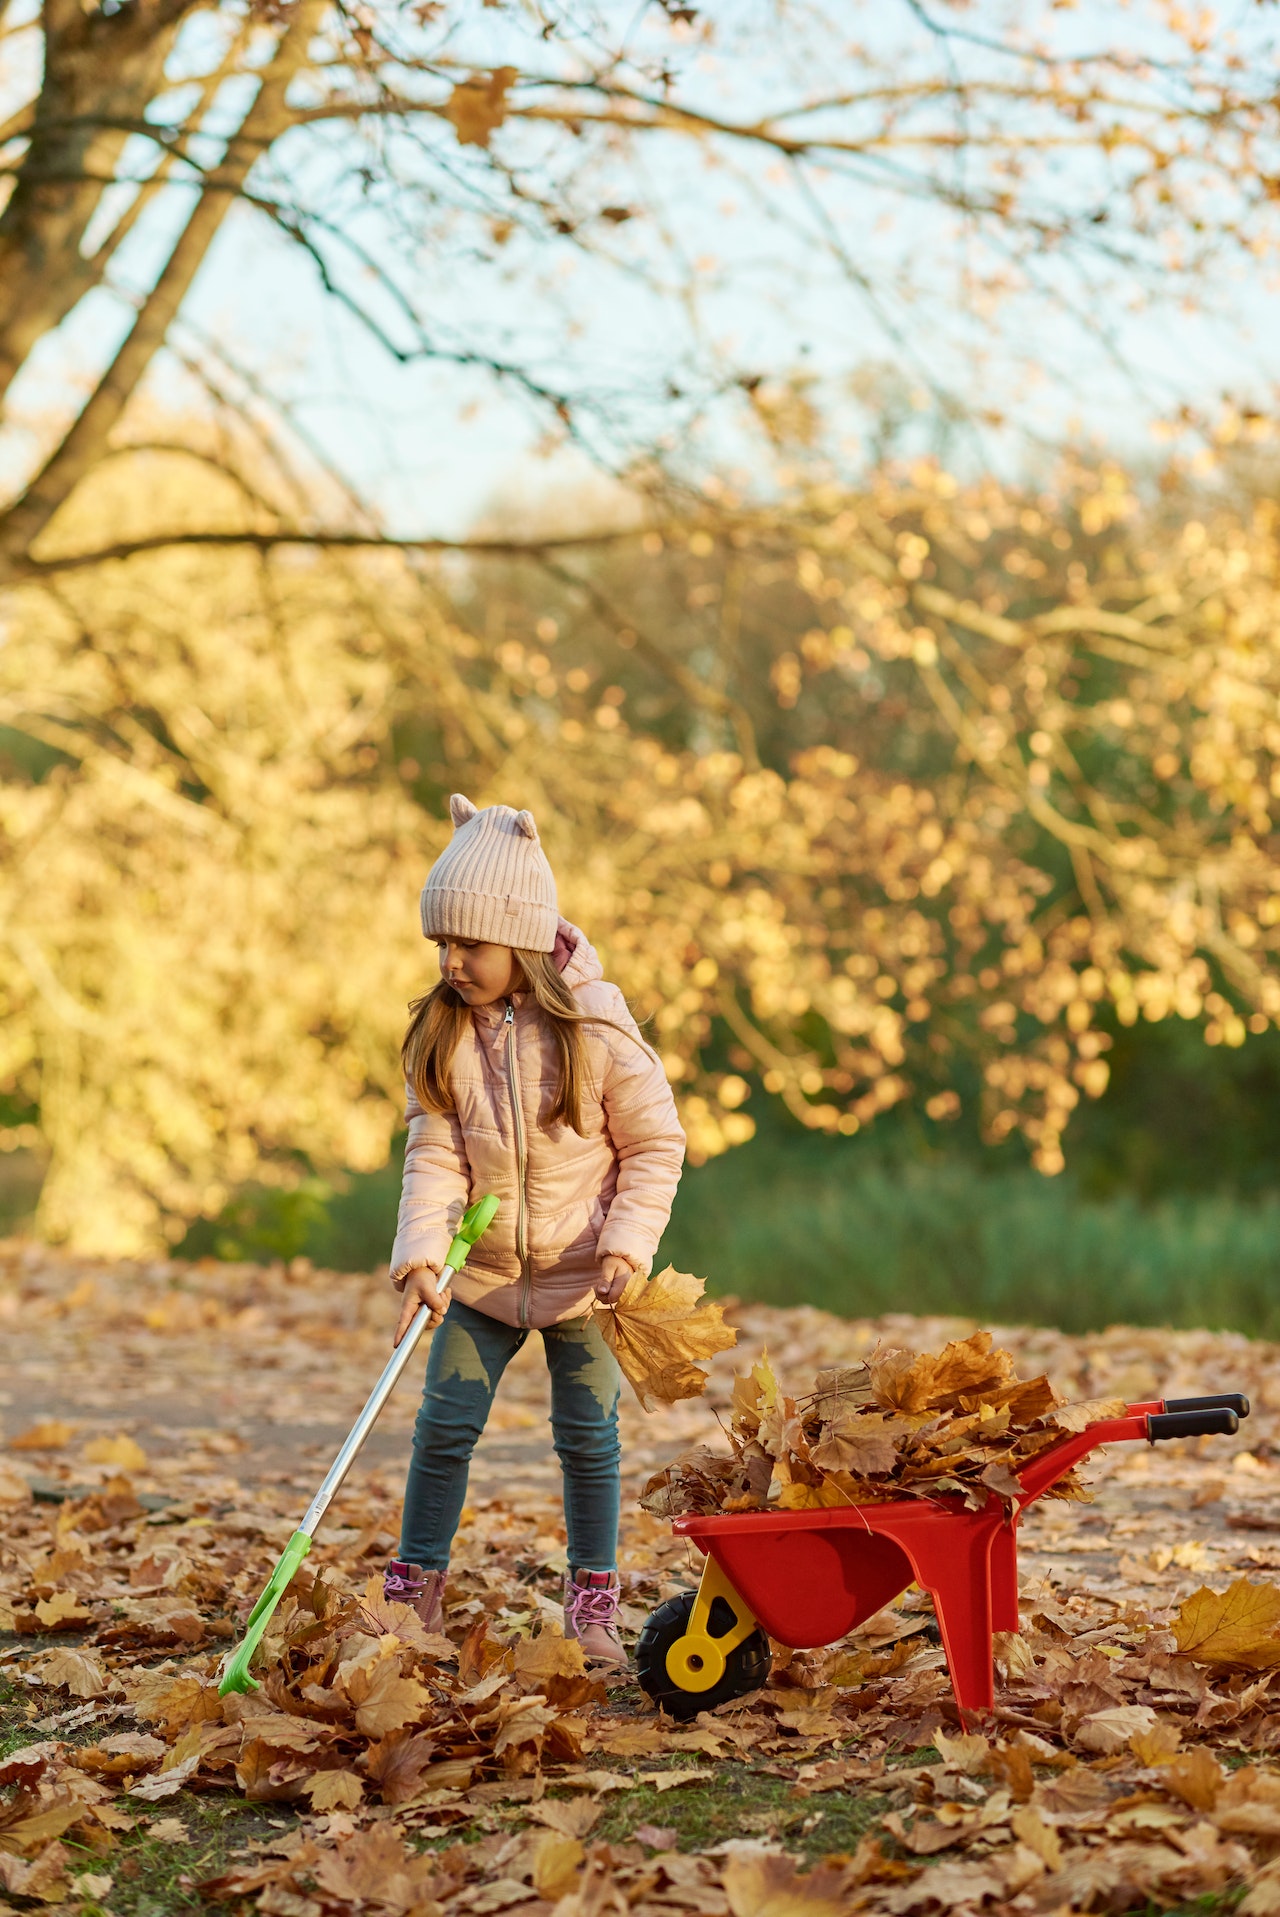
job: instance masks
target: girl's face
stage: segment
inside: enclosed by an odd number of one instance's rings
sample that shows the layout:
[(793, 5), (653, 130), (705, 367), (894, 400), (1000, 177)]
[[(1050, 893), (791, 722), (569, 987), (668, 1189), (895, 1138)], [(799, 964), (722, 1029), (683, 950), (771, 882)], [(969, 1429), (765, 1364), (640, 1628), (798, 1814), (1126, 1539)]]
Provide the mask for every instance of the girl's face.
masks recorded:
[(521, 989), (522, 977), (512, 949), (504, 945), (440, 936), (437, 941), (441, 974), (468, 1006), (484, 1006), (509, 996), (514, 991)]

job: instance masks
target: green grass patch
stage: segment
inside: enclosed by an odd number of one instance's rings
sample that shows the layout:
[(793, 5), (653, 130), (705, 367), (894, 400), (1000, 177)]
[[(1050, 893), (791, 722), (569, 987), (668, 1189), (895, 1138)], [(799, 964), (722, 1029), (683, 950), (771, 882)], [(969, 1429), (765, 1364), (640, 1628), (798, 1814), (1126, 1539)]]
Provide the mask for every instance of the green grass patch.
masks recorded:
[(775, 1305), (810, 1303), (846, 1317), (896, 1312), (957, 1315), (995, 1324), (1038, 1323), (1078, 1334), (1120, 1324), (1239, 1330), (1254, 1336), (1280, 1337), (1280, 1195), (1247, 1199), (1206, 1194), (1165, 1197), (1145, 1205), (1128, 1193), (1090, 1199), (1069, 1175), (1051, 1181), (1024, 1167), (987, 1171), (965, 1159), (893, 1163), (844, 1141), (783, 1136), (754, 1142), (685, 1175), (661, 1254), (681, 1267), (709, 1275), (711, 1291)]
[[(638, 1826), (649, 1826), (676, 1832), (676, 1849), (687, 1851), (712, 1848), (733, 1838), (757, 1837), (782, 1841), (789, 1852), (812, 1861), (837, 1852), (851, 1852), (889, 1804), (885, 1795), (871, 1792), (832, 1791), (809, 1797), (797, 1797), (794, 1779), (774, 1774), (770, 1768), (732, 1761), (719, 1761), (712, 1778), (660, 1791), (652, 1784), (610, 1793), (589, 1841), (603, 1839), (617, 1843), (631, 1840)], [(700, 1768), (675, 1763), (662, 1769)]]

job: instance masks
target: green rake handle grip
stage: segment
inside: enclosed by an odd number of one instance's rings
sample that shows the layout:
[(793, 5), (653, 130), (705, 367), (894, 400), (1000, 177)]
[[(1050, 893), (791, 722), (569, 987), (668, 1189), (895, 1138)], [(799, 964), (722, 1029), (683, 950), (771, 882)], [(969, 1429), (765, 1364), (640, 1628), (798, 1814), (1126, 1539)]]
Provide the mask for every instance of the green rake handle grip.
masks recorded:
[(490, 1194), (476, 1202), (465, 1211), (446, 1258), (445, 1273), (462, 1271), (470, 1251), (492, 1222), (498, 1211), (500, 1202), (497, 1196)]
[[(249, 1664), (287, 1587), (310, 1550), (315, 1529), (345, 1476), (409, 1359), (430, 1318), (430, 1309), (423, 1304), (391, 1357), (299, 1527), (291, 1537), (247, 1620), (244, 1636), (228, 1660), (219, 1684), (220, 1696), (232, 1691), (247, 1692), (260, 1688), (249, 1672)], [(443, 1293), (454, 1274), (463, 1268), (470, 1251), (498, 1212), (499, 1200), (491, 1194), (466, 1209), (449, 1249), (438, 1287)]]

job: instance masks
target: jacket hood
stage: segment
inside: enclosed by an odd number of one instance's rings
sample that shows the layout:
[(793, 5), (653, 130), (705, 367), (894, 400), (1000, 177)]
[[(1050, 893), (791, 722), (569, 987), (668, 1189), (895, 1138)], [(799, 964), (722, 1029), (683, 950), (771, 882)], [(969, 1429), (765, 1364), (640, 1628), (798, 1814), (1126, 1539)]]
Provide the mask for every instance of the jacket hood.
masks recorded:
[[(557, 928), (556, 957), (566, 984), (572, 989), (584, 984), (603, 978), (603, 967), (595, 949), (582, 931), (561, 917)], [(559, 955), (564, 947), (568, 948), (567, 956), (562, 962)]]

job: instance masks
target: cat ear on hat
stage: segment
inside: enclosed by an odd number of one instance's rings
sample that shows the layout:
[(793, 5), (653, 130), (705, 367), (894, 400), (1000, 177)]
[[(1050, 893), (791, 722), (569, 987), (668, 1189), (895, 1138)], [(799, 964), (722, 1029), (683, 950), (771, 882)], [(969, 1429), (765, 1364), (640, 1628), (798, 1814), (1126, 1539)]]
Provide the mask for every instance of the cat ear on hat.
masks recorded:
[(478, 809), (472, 801), (463, 794), (456, 793), (450, 796), (449, 807), (451, 820), (455, 827), (460, 827), (474, 817)]
[(535, 843), (539, 842), (538, 830), (532, 812), (526, 809), (518, 812), (515, 821), (517, 829), (526, 837)]

